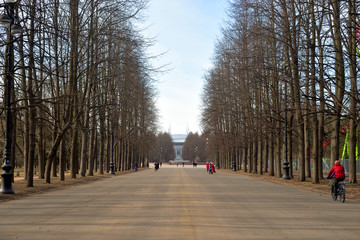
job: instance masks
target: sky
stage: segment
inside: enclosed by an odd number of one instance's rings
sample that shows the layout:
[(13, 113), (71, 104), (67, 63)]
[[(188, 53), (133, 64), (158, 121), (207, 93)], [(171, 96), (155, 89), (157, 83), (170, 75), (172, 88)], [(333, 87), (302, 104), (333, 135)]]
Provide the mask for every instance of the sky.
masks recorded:
[(201, 109), (201, 96), (203, 89), (204, 80), (203, 76), (211, 66), (211, 59), (213, 55), (215, 43), (217, 38), (221, 37), (221, 27), (224, 23), (226, 16), (227, 0), (150, 0), (146, 14), (145, 25), (148, 26), (144, 31), (145, 37), (155, 38), (156, 42), (149, 50), (148, 54), (153, 55), (165, 54), (153, 61), (152, 64), (156, 67), (166, 65), (164, 72), (155, 76), (157, 80), (158, 98), (156, 102), (160, 117), (159, 122), (162, 131), (168, 132), (170, 130), (171, 134), (185, 134), (188, 132), (196, 132), (201, 133), (200, 121)]

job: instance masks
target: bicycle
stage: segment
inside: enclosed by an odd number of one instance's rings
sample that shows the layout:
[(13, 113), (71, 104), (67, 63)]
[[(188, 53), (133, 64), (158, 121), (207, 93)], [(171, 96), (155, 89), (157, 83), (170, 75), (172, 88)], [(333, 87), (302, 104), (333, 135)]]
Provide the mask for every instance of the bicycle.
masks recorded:
[[(338, 185), (337, 192), (336, 192), (332, 190), (332, 198), (335, 202), (337, 199), (337, 195), (339, 195), (339, 198), (340, 202), (344, 203), (345, 201), (345, 186), (344, 182), (339, 182)], [(333, 189), (333, 186), (332, 187)]]

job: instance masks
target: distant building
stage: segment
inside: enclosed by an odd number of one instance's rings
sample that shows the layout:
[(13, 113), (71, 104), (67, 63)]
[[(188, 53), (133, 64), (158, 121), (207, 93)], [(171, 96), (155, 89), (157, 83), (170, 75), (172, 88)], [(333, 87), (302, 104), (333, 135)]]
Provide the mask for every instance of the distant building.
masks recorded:
[(187, 136), (186, 134), (172, 134), (171, 136), (172, 138), (175, 151), (176, 155), (176, 159), (174, 160), (182, 160), (181, 155), (182, 155), (182, 151), (185, 141), (185, 140)]

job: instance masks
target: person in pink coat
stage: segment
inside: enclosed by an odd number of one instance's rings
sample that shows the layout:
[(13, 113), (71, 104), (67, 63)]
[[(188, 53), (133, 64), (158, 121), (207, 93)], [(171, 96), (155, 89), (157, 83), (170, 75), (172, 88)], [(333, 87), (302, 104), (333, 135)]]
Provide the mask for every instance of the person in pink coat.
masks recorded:
[(206, 169), (208, 173), (209, 170), (209, 163), (207, 162), (206, 165)]

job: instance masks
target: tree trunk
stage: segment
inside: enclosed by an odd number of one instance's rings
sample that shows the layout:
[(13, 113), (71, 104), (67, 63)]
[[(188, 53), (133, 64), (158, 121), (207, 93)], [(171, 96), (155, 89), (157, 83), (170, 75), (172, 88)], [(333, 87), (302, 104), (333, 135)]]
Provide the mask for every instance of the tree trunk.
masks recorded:
[(91, 131), (90, 134), (89, 153), (88, 152), (89, 160), (89, 169), (88, 174), (89, 176), (93, 176), (94, 166), (95, 155), (96, 141), (96, 123), (95, 112), (93, 112), (92, 115), (90, 131)]
[(318, 169), (319, 165), (318, 163), (319, 159), (319, 154), (318, 149), (319, 151), (318, 128), (317, 112), (316, 99), (316, 70), (315, 61), (316, 53), (315, 49), (316, 37), (316, 23), (314, 13), (314, 4), (313, 0), (311, 0), (309, 8), (311, 21), (311, 34), (310, 55), (311, 83), (311, 94), (312, 102), (311, 100), (312, 120), (312, 135), (313, 151), (312, 155), (313, 163), (313, 177), (312, 182), (318, 184), (319, 182), (319, 173)]
[[(78, 84), (77, 80), (78, 60), (78, 47), (79, 25), (79, 16), (78, 12), (79, 4), (79, 0), (72, 0), (69, 2), (70, 8), (70, 32), (71, 30), (70, 41), (71, 46), (70, 49), (70, 58), (69, 81), (69, 90), (71, 99), (69, 113), (70, 119), (76, 118), (73, 116), (77, 116), (78, 112), (77, 88), (77, 84)], [(71, 165), (71, 177), (75, 178), (78, 171), (78, 127), (78, 123), (74, 126), (71, 144), (71, 159), (70, 157)]]
[[(61, 141), (60, 149), (59, 164), (59, 180), (61, 181), (65, 181), (66, 162), (66, 134)], [(56, 140), (57, 139), (54, 139), (54, 144)]]
[(269, 159), (269, 132), (267, 132), (267, 133), (266, 137), (267, 136), (265, 140), (265, 147), (264, 152), (265, 150), (264, 157), (264, 172), (267, 173), (268, 171), (269, 163), (268, 165)]
[(263, 157), (264, 147), (263, 147), (264, 145), (263, 140), (260, 140), (259, 145), (258, 143), (259, 148), (258, 151), (259, 167), (259, 174), (262, 175), (263, 175)]
[(270, 176), (274, 176), (274, 152), (275, 142), (274, 144), (275, 140), (275, 134), (273, 133), (271, 133), (270, 147), (269, 166), (269, 174)]
[(358, 111), (356, 110), (358, 101), (357, 78), (357, 71), (356, 60), (357, 62), (356, 56), (357, 52), (356, 51), (356, 26), (357, 28), (356, 19), (356, 0), (349, 0), (349, 26), (350, 24), (348, 35), (349, 33), (349, 40), (348, 49), (350, 61), (350, 80), (351, 84), (350, 103), (350, 114), (351, 118), (350, 122), (349, 139), (349, 183), (357, 183), (356, 174), (356, 158), (357, 160), (356, 151), (356, 134)]
[(279, 122), (278, 125), (277, 141), (276, 143), (277, 149), (275, 163), (275, 176), (279, 178), (283, 177), (282, 176), (281, 173), (281, 148), (282, 144), (281, 131), (281, 122)]
[(22, 103), (24, 119), (24, 132), (23, 143), (24, 141), (23, 148), (23, 152), (24, 158), (23, 156), (24, 167), (23, 165), (24, 171), (24, 178), (26, 181), (27, 177), (28, 162), (29, 144), (29, 125), (28, 100), (27, 87), (26, 78), (24, 50), (24, 46), (23, 35), (20, 36), (19, 45), (20, 66), (21, 68), (21, 82), (22, 96), (23, 100)]
[(332, 119), (333, 122), (331, 132), (332, 132), (331, 147), (331, 165), (334, 165), (335, 160), (339, 160), (339, 143), (340, 125), (342, 104), (344, 95), (345, 83), (345, 78), (344, 65), (341, 35), (340, 5), (340, 1), (330, 1), (332, 6), (333, 26), (334, 34), (333, 38), (335, 51), (335, 86), (334, 107), (334, 111)]
[(70, 166), (70, 172), (71, 178), (76, 178), (76, 174), (78, 173), (79, 164), (78, 159), (78, 125), (76, 122), (74, 127), (73, 132), (71, 143), (71, 147)]
[[(310, 111), (310, 104), (309, 99), (310, 98), (306, 97), (304, 99), (304, 127), (305, 159), (305, 176), (307, 177), (311, 177), (311, 161), (310, 157), (311, 153), (311, 146), (310, 117), (309, 113)], [(310, 76), (309, 71), (306, 71), (305, 76), (305, 96), (309, 96), (310, 96), (310, 88), (309, 90), (310, 82)], [(306, 69), (310, 69), (309, 63), (310, 61), (310, 57), (309, 48), (307, 48), (306, 51)], [(309, 31), (309, 21), (306, 21), (306, 27), (308, 33)], [(306, 34), (307, 41), (310, 42), (310, 38), (309, 34)]]
[(288, 144), (289, 148), (288, 149), (289, 165), (290, 169), (290, 177), (293, 178), (294, 178), (293, 171), (293, 123), (294, 119), (293, 114), (291, 114), (289, 119), (289, 123), (288, 138), (289, 139)]
[(36, 108), (35, 95), (33, 91), (33, 85), (36, 80), (35, 64), (34, 59), (34, 38), (35, 30), (34, 26), (35, 16), (35, 12), (36, 0), (32, 0), (32, 6), (30, 10), (31, 11), (29, 43), (29, 68), (28, 83), (28, 87), (27, 91), (28, 93), (30, 106), (29, 127), (30, 127), (29, 132), (29, 157), (27, 173), (27, 187), (33, 187), (33, 176), (35, 156), (35, 144), (36, 138), (35, 134), (36, 130)]
[(253, 156), (252, 154), (253, 162), (253, 172), (251, 173), (257, 174), (258, 172), (258, 142), (257, 137), (254, 138), (253, 149)]
[(57, 151), (60, 144), (63, 139), (63, 138), (66, 133), (70, 128), (72, 125), (70, 121), (64, 126), (64, 127), (62, 131), (57, 135), (57, 137), (54, 142), (50, 152), (46, 166), (45, 179), (46, 183), (50, 183), (51, 181), (51, 176), (50, 178), (51, 172), (51, 168), (53, 160), (56, 158)]
[(323, 179), (323, 164), (324, 150), (323, 145), (325, 138), (325, 102), (324, 91), (325, 87), (324, 74), (324, 63), (323, 65), (324, 60), (322, 44), (320, 34), (320, 27), (316, 35), (319, 54), (319, 102), (320, 100), (319, 111), (320, 114), (319, 119), (319, 135), (318, 133), (319, 141), (318, 148), (319, 158), (318, 167), (319, 175), (319, 179)]

